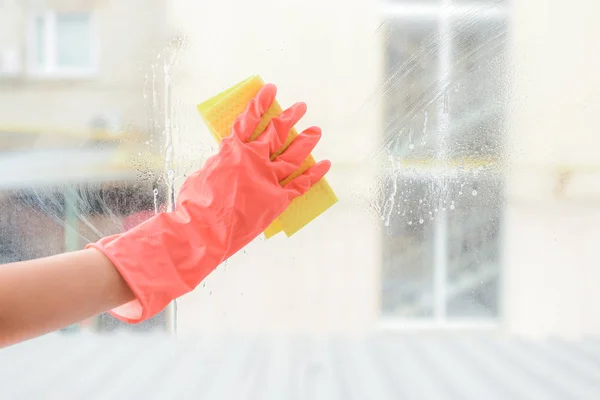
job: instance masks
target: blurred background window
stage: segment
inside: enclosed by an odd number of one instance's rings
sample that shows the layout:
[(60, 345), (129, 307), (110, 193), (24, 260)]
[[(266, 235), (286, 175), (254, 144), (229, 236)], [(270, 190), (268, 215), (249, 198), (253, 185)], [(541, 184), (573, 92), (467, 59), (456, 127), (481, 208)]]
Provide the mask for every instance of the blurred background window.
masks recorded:
[(414, 2), (397, 0), (385, 5), (385, 68), (386, 84), (385, 121), (392, 121), (383, 132), (390, 156), (396, 164), (385, 171), (383, 257), (382, 294), (382, 312), (387, 317), (444, 323), (460, 320), (467, 324), (490, 320), (499, 316), (501, 264), (499, 247), (503, 188), (502, 179), (496, 167), (502, 154), (507, 82), (506, 38), (508, 15), (507, 2), (481, 9), (474, 1), (466, 5), (459, 2)]
[(97, 67), (95, 58), (97, 49), (95, 42), (91, 12), (72, 12), (47, 11), (33, 13), (32, 20), (32, 32), (28, 45), (32, 56), (30, 65), (31, 73), (38, 75), (72, 77), (84, 74), (88, 75), (94, 73)]

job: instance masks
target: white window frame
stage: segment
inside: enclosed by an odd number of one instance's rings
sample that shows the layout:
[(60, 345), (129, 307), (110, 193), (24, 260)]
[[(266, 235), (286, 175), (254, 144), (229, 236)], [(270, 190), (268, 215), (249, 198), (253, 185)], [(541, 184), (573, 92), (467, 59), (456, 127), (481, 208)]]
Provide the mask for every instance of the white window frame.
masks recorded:
[[(448, 248), (447, 244), (448, 230), (448, 213), (441, 213), (436, 217), (434, 235), (434, 263), (433, 292), (434, 296), (433, 309), (433, 316), (426, 319), (390, 316), (380, 317), (379, 328), (385, 331), (456, 329), (476, 330), (481, 329), (498, 329), (502, 317), (502, 306), (500, 298), (499, 312), (497, 316), (486, 318), (475, 317), (449, 320), (446, 313), (447, 309), (446, 301), (448, 290)], [(443, 91), (446, 78), (451, 75), (453, 54), (452, 20), (458, 17), (476, 20), (497, 19), (508, 19), (510, 10), (505, 4), (485, 6), (476, 3), (470, 4), (455, 4), (453, 0), (442, 0), (436, 4), (415, 4), (399, 2), (392, 3), (388, 0), (381, 9), (381, 16), (385, 21), (396, 20), (437, 20), (437, 25), (440, 45), (439, 58), (437, 69), (437, 79), (440, 84), (440, 90)], [(437, 139), (443, 143), (445, 139), (443, 129), (449, 126), (451, 122), (449, 113), (444, 112), (444, 105), (439, 104), (437, 111), (440, 130)], [(422, 170), (418, 167), (412, 173), (423, 179), (430, 179), (432, 171)], [(455, 171), (437, 171), (437, 173), (453, 175)], [(499, 282), (499, 295), (502, 296), (502, 282)]]
[[(99, 41), (94, 16), (92, 11), (83, 11), (90, 16), (90, 50), (91, 58), (89, 66), (85, 67), (66, 67), (58, 65), (57, 60), (56, 24), (57, 18), (62, 12), (54, 10), (44, 10), (31, 13), (29, 18), (26, 38), (27, 42), (27, 73), (28, 77), (38, 79), (88, 79), (97, 76), (99, 71)], [(36, 30), (36, 20), (41, 17), (45, 20), (45, 26), (44, 43), (40, 44), (44, 47), (46, 58), (44, 65), (40, 65), (37, 60), (38, 40), (38, 36)]]

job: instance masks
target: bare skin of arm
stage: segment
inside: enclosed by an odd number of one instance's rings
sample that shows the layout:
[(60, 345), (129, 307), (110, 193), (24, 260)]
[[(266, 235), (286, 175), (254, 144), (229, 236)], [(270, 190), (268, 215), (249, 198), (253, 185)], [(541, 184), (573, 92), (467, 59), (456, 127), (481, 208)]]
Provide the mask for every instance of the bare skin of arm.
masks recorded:
[(0, 347), (7, 346), (45, 334), (107, 311), (133, 300), (134, 295), (111, 262), (101, 253), (93, 248), (44, 258), (4, 265), (0, 266)]

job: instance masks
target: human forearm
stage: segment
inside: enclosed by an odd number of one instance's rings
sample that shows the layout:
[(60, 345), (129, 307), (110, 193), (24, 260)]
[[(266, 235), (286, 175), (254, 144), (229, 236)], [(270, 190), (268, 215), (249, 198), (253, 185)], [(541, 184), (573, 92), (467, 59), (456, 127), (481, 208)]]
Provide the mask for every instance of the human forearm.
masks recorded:
[(0, 266), (0, 347), (9, 345), (65, 327), (89, 317), (102, 313), (134, 299), (133, 294), (111, 262), (100, 252), (94, 249), (88, 249), (34, 260), (15, 263)]

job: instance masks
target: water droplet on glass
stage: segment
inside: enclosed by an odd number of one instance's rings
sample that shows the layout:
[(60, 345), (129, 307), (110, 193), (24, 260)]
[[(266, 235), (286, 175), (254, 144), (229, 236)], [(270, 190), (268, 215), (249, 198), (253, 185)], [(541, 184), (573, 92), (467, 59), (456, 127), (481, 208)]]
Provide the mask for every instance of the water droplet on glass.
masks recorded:
[(420, 217), (419, 223), (422, 224), (424, 223), (424, 220), (421, 218)]
[(412, 221), (408, 221), (408, 225), (412, 225)]
[(451, 210), (454, 210), (455, 209), (455, 205), (453, 204), (451, 204), (450, 207)]
[(409, 149), (412, 149), (410, 150), (414, 149), (414, 144), (410, 143), (412, 144), (409, 144)]
[(475, 190), (473, 190), (472, 193), (473, 196), (477, 196), (477, 191)]
[(155, 187), (153, 191), (154, 197), (154, 202), (155, 214), (157, 214), (159, 213), (158, 196), (158, 189), (156, 188)]

